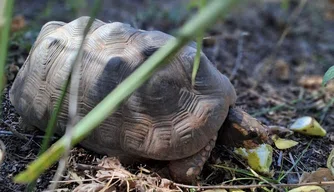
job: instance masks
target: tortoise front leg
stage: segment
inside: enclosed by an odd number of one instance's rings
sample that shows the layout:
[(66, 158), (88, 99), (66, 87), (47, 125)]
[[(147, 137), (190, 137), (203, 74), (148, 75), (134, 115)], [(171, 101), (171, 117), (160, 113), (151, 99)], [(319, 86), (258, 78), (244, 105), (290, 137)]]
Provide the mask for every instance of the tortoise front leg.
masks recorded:
[(170, 161), (168, 168), (169, 168), (169, 172), (174, 181), (177, 182), (189, 184), (193, 183), (196, 179), (197, 176), (199, 176), (205, 163), (208, 159), (211, 153), (211, 152), (215, 145), (217, 137), (214, 137), (204, 148), (197, 153), (190, 157), (178, 160), (172, 161)]

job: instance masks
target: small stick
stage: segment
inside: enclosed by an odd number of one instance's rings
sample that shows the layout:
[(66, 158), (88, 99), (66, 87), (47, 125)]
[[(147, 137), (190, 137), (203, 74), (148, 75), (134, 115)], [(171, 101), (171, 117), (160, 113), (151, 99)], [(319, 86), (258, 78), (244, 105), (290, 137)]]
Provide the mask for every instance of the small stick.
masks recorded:
[(247, 32), (240, 32), (238, 40), (238, 55), (237, 55), (235, 67), (234, 67), (232, 72), (230, 76), (230, 79), (233, 79), (234, 78), (236, 74), (238, 69), (240, 68), (243, 55), (243, 37), (249, 35), (249, 33)]
[[(289, 151), (289, 155), (290, 159), (293, 164), (294, 166), (295, 164), (295, 162), (291, 153)], [(295, 165), (294, 168), (298, 176), (299, 181), (300, 180), (300, 176), (301, 177), (298, 171), (298, 169)]]
[[(179, 187), (186, 188), (203, 189), (245, 189), (254, 188), (271, 187), (271, 185), (269, 184), (263, 184), (245, 185), (221, 185), (203, 186), (196, 186), (174, 183), (174, 185)], [(314, 185), (317, 186), (327, 186), (334, 185), (334, 181), (322, 181), (320, 182), (314, 182), (306, 183), (298, 184), (300, 183), (292, 184), (275, 184), (276, 187), (287, 187), (291, 188), (291, 187), (310, 186)]]
[(283, 151), (280, 151), (278, 161), (277, 162), (279, 167), (283, 166), (282, 165), (283, 153)]
[[(16, 137), (16, 134), (11, 131), (6, 131), (0, 130), (0, 137), (9, 137), (15, 135)], [(42, 139), (46, 137), (44, 136), (38, 135), (34, 136), (36, 135), (26, 134), (18, 133), (25, 137), (30, 138), (38, 138)], [(52, 137), (52, 139), (57, 139), (57, 137)]]
[(7, 122), (4, 122), (4, 123), (13, 134), (19, 138), (26, 141), (27, 141), (31, 140), (24, 135), (20, 133)]
[(74, 166), (75, 169), (80, 170), (103, 170), (106, 168), (99, 166), (95, 166), (84, 164), (82, 164), (76, 163)]

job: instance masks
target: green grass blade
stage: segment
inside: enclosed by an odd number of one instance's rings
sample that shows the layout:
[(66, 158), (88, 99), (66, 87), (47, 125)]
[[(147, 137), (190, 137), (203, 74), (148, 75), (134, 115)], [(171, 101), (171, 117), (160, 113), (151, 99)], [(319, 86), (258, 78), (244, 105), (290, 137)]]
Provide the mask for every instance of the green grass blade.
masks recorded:
[(334, 66), (333, 66), (329, 68), (326, 72), (323, 78), (323, 80), (322, 85), (325, 86), (330, 80), (334, 79)]
[(58, 116), (59, 115), (62, 104), (66, 95), (66, 91), (69, 85), (69, 80), (70, 76), (69, 76), (66, 81), (62, 89), (61, 95), (59, 99), (57, 101), (56, 105), (54, 109), (51, 117), (48, 123), (45, 133), (41, 148), (39, 154), (39, 155), (45, 152), (49, 146), (50, 142), (50, 140), (54, 134), (54, 128), (56, 124)]
[[(197, 49), (194, 62), (192, 74), (192, 83), (193, 87), (195, 85), (195, 81), (198, 69), (199, 69), (200, 60), (202, 45), (204, 34), (204, 30), (200, 29), (200, 31), (197, 38), (196, 39), (196, 47)], [(207, 2), (206, 0), (201, 0), (197, 2), (197, 5), (200, 11), (206, 6)]]
[[(200, 28), (204, 30), (211, 26), (219, 16), (230, 11), (232, 5), (239, 1), (233, 0), (214, 0), (198, 14), (181, 28), (176, 38), (169, 41), (162, 47), (158, 50), (150, 57), (136, 70), (127, 78), (122, 82), (91, 111), (72, 128), (74, 132), (71, 144), (74, 145), (78, 143), (103, 121), (115, 111), (124, 99), (129, 96), (147, 80), (148, 80), (153, 73), (160, 67), (181, 48), (189, 42), (194, 36), (196, 31)], [(37, 178), (41, 173), (47, 169), (59, 159), (64, 151), (66, 143), (64, 137), (62, 137), (37, 159), (28, 166), (26, 170), (18, 174), (14, 179), (15, 182), (20, 183), (27, 183)]]
[[(71, 74), (69, 74), (63, 87), (61, 91), (61, 95), (57, 102), (47, 126), (46, 131), (45, 138), (43, 141), (41, 149), (39, 153), (40, 154), (41, 154), (46, 151), (47, 148), (49, 147), (50, 139), (53, 135), (54, 134), (54, 130), (53, 129), (56, 124), (57, 120), (61, 107), (62, 104), (66, 94), (67, 89), (68, 89), (71, 77)], [(95, 2), (93, 7), (90, 16), (91, 17), (86, 26), (83, 33), (83, 39), (81, 43), (79, 49), (78, 53), (79, 52), (83, 49), (84, 40), (86, 37), (93, 22), (97, 15), (98, 11), (99, 11), (102, 4), (102, 0), (99, 0)], [(78, 62), (79, 58), (79, 54), (77, 54), (71, 66), (71, 70), (69, 71), (73, 71), (74, 65)]]
[[(0, 2), (1, 7), (0, 8), (0, 89), (1, 93), (4, 87), (6, 83), (5, 72), (4, 74), (6, 62), (8, 49), (9, 35), (9, 34), (11, 27), (12, 13), (14, 4), (14, 0), (2, 0), (2, 2)], [(2, 94), (1, 94), (0, 99), (1, 102), (2, 100)]]
[(196, 52), (194, 64), (192, 74), (192, 83), (193, 87), (195, 85), (195, 81), (198, 69), (199, 69), (200, 60), (203, 38), (203, 33), (201, 33), (197, 38), (197, 50)]

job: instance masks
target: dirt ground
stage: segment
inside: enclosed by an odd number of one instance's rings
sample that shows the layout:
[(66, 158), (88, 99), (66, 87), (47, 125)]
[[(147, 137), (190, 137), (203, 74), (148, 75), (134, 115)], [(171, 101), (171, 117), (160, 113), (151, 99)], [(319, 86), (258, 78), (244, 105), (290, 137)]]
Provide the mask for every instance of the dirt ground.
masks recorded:
[[(266, 125), (288, 127), (296, 118), (307, 115), (314, 116), (329, 133), (323, 138), (295, 134), (289, 138), (298, 141), (299, 145), (290, 149), (281, 151), (275, 148), (272, 168), (275, 172), (273, 178), (277, 178), (284, 171), (289, 170), (296, 160), (301, 157), (295, 169), (288, 174), (281, 182), (286, 183), (298, 183), (299, 177), (303, 171), (308, 172), (316, 170), (321, 167), (326, 167), (326, 161), (329, 154), (334, 145), (334, 86), (321, 87), (321, 78), (327, 69), (334, 63), (334, 5), (325, 0), (313, 1), (290, 1), (289, 7), (283, 8), (280, 2), (273, 0), (248, 1), (237, 8), (222, 21), (218, 22), (205, 36), (203, 51), (219, 70), (230, 78), (238, 94), (237, 105), (258, 119)], [(0, 177), (0, 191), (23, 191), (27, 186), (12, 183), (13, 176), (22, 171), (28, 163), (35, 159), (42, 141), (43, 132), (36, 130), (24, 129), (19, 126), (19, 118), (11, 104), (8, 98), (8, 91), (19, 67), (21, 67), (42, 25), (46, 22), (52, 20), (70, 21), (81, 15), (89, 15), (88, 9), (75, 12), (74, 6), (65, 6), (64, 1), (25, 0), (27, 1), (16, 1), (14, 15), (23, 15), (26, 25), (23, 31), (12, 33), (7, 69), (8, 84), (5, 90), (2, 112), (3, 118), (0, 124), (0, 138), (6, 146), (6, 157), (1, 166)], [(167, 2), (160, 0), (115, 0), (105, 2), (102, 9), (99, 13), (98, 18), (104, 21), (115, 21), (126, 22), (138, 28), (149, 30), (159, 30), (172, 34), (180, 27), (191, 13), (187, 8), (187, 1), (172, 0)], [(245, 175), (214, 166), (218, 164), (228, 167), (236, 167), (240, 169), (247, 169), (244, 165), (233, 156), (225, 146), (217, 146), (205, 166), (200, 181), (202, 185), (216, 185), (233, 178), (245, 177)], [(72, 150), (71, 163), (92, 164), (103, 157), (77, 146)], [(41, 191), (49, 185), (57, 166), (55, 165), (38, 179), (35, 191)], [(253, 184), (256, 179), (250, 180), (236, 180), (228, 184)], [(78, 183), (62, 184), (60, 188), (73, 189)], [(135, 172), (138, 165), (134, 165), (127, 168)], [(146, 165), (146, 169), (153, 169), (156, 165)], [(285, 159), (283, 166), (279, 162), (280, 158)], [(20, 134), (15, 134), (16, 129)], [(69, 168), (73, 174), (73, 168)]]

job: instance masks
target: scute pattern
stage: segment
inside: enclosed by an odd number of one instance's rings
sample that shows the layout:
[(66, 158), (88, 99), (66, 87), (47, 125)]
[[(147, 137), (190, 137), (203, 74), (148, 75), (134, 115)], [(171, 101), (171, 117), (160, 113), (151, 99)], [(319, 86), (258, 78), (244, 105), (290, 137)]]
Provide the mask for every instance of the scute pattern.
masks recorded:
[[(140, 156), (146, 158), (161, 160), (174, 160), (188, 157), (202, 150), (217, 134), (227, 115), (229, 107), (235, 103), (236, 95), (234, 89), (229, 80), (216, 69), (202, 53), (200, 65), (194, 86), (191, 85), (191, 76), (196, 48), (193, 43), (185, 47), (169, 60), (169, 64), (161, 68), (142, 86), (131, 95), (123, 104), (81, 143), (85, 147), (100, 153), (116, 156)], [(65, 80), (71, 69), (71, 63), (75, 57), (76, 50), (80, 45), (83, 31), (88, 21), (89, 17), (81, 17), (69, 23), (55, 22), (50, 22), (44, 25), (24, 65), (17, 76), (10, 92), (10, 98), (18, 113), (30, 124), (44, 130), (59, 96)], [(87, 113), (159, 48), (174, 37), (158, 31), (147, 31), (134, 29), (129, 25), (117, 22), (111, 23), (105, 23), (99, 20), (95, 20), (87, 36), (84, 48), (83, 57), (80, 63), (80, 83), (78, 105), (78, 117), (82, 118)], [(57, 133), (64, 134), (67, 118), (68, 94), (67, 96), (58, 121)]]

